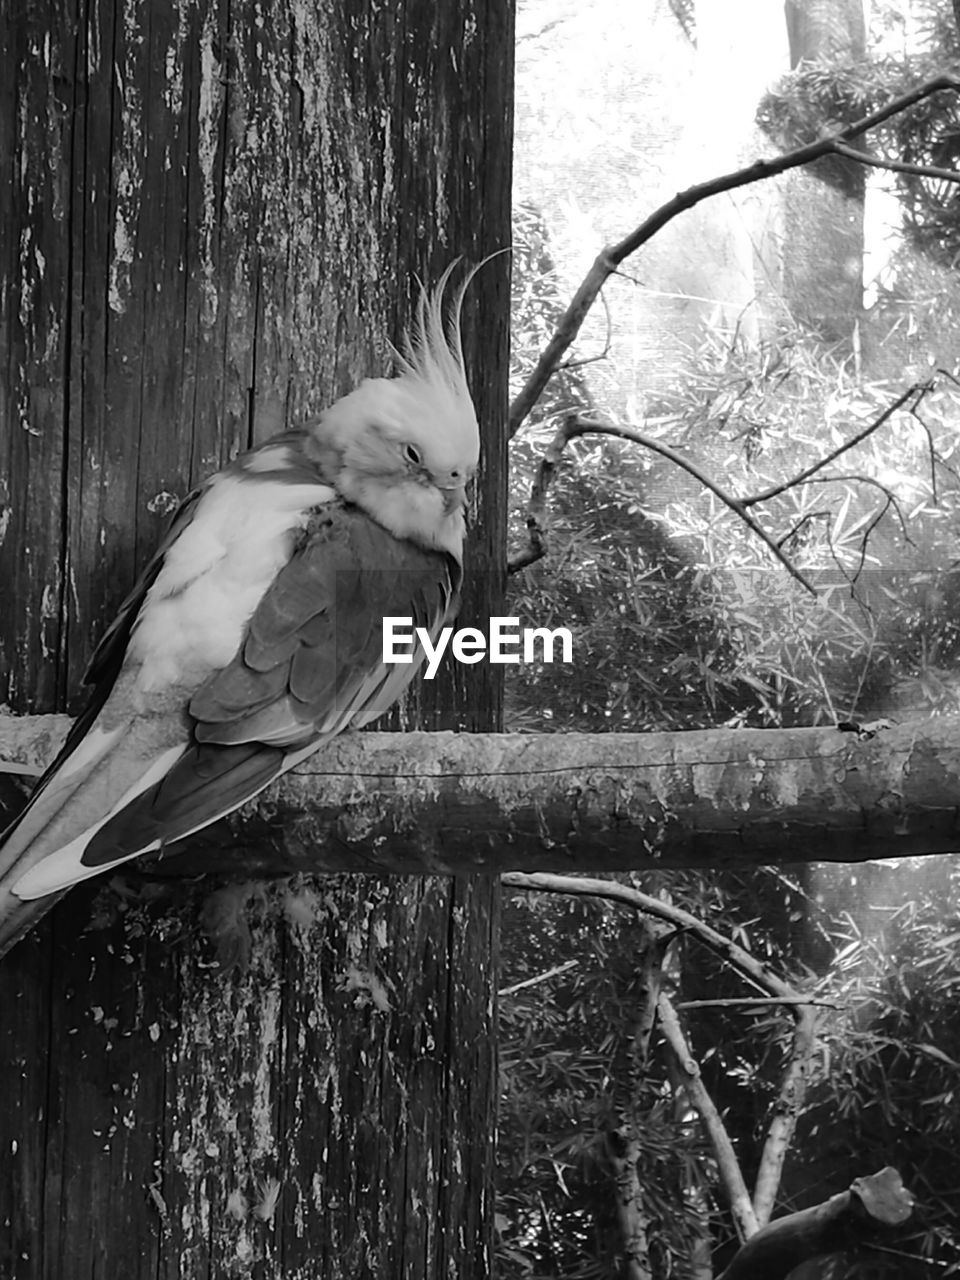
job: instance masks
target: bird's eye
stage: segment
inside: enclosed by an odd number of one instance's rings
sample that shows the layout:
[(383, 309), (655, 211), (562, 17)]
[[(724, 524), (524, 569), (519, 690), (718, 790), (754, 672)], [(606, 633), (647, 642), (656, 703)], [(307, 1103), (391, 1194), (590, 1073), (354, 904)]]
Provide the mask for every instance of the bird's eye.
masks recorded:
[(419, 449), (412, 444), (406, 444), (403, 449), (403, 454), (405, 458), (411, 465), (420, 466), (422, 462), (422, 457)]

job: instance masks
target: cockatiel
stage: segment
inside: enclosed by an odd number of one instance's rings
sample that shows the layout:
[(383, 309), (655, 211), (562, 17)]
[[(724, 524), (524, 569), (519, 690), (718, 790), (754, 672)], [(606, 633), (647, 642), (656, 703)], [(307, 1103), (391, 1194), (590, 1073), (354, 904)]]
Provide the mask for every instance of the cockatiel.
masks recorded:
[(465, 377), (459, 327), (464, 284), (453, 293), (444, 318), (444, 297), (452, 267), (431, 294), (422, 293), (395, 377), (368, 379), (333, 405), (308, 429), (287, 432), (242, 455), (183, 501), (162, 544), (97, 647), (84, 680), (96, 686), (91, 704), (74, 725), (61, 752), (0, 844), (0, 955), (27, 931), (63, 889), (196, 831), (231, 812), (341, 731), (370, 722), (393, 705), (418, 670), (423, 650), (408, 664), (383, 663), (383, 616), (406, 616), (435, 636), (458, 607), (464, 533), (465, 488), (479, 464), (479, 428)]

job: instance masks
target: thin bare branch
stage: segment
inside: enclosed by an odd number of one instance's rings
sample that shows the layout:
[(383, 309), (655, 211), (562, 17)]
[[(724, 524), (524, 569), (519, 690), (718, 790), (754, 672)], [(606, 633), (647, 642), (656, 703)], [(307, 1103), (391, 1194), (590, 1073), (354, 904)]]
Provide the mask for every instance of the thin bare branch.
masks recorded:
[(861, 484), (878, 489), (885, 497), (884, 511), (891, 506), (896, 514), (904, 540), (909, 544), (914, 545), (900, 501), (894, 491), (877, 479), (860, 473), (830, 473), (826, 475), (817, 475), (808, 477), (803, 484), (826, 484), (840, 482)]
[(802, 1004), (811, 1006), (838, 1009), (846, 1007), (835, 1002), (822, 1000), (812, 1000), (806, 996), (797, 996), (791, 999), (781, 996), (767, 996), (765, 997), (740, 997), (701, 999), (677, 1002), (675, 1006), (678, 1010), (711, 1007), (745, 1007), (749, 1013), (751, 1008), (768, 1007), (774, 1005)]
[(865, 567), (870, 536), (883, 519), (893, 502), (892, 496), (888, 495), (882, 507), (875, 512), (863, 530), (859, 540), (860, 544), (857, 567), (850, 582), (856, 583)]
[(801, 585), (815, 595), (816, 589), (795, 566), (776, 541), (746, 509), (742, 501), (724, 489), (693, 461), (661, 441), (629, 427), (601, 422), (572, 413), (565, 419), (542, 459), (535, 479), (527, 512), (528, 546), (508, 560), (508, 571), (514, 573), (545, 555), (546, 545), (542, 524), (547, 493), (566, 445), (572, 440), (589, 435), (604, 435), (636, 443), (662, 456), (687, 472), (739, 517)]
[(854, 161), (885, 170), (960, 184), (960, 175), (957, 171), (935, 167), (911, 164), (906, 162), (886, 160), (871, 153), (864, 153), (841, 142), (834, 142), (832, 149), (833, 153)]
[(796, 475), (785, 481), (772, 486), (756, 494), (740, 497), (735, 500), (745, 509), (767, 501), (801, 484), (833, 462), (840, 456), (861, 443), (882, 426), (913, 397), (917, 397), (913, 410), (934, 385), (930, 382), (912, 385), (868, 425), (828, 454)]
[(799, 535), (801, 531), (819, 519), (829, 518), (830, 513), (824, 509), (805, 512), (778, 540), (778, 546), (784, 547)]
[(776, 997), (784, 997), (787, 1004), (796, 1003), (797, 997), (802, 995), (772, 972), (752, 954), (690, 912), (616, 881), (548, 873), (507, 872), (500, 879), (508, 887), (538, 891), (595, 897), (616, 902), (666, 922), (685, 933), (693, 936), (728, 962), (764, 993)]
[(933, 504), (938, 506), (938, 493), (936, 473), (936, 467), (939, 457), (936, 449), (932, 431), (919, 412), (919, 403), (911, 408), (911, 415), (918, 423), (925, 434), (927, 440), (930, 465), (930, 479)]
[(769, 1220), (787, 1151), (794, 1132), (806, 1090), (815, 1043), (816, 1013), (810, 1002), (750, 953), (691, 913), (615, 881), (542, 873), (533, 874), (509, 873), (502, 876), (502, 883), (510, 887), (598, 897), (620, 903), (673, 925), (696, 938), (727, 961), (765, 994), (779, 998), (794, 1019), (793, 1041), (776, 1099), (759, 1166), (753, 1204), (757, 1222), (762, 1225)]
[(746, 1241), (756, 1234), (760, 1226), (744, 1181), (736, 1153), (719, 1111), (702, 1079), (698, 1065), (686, 1041), (677, 1015), (667, 995), (661, 991), (658, 1002), (659, 1026), (682, 1074), (684, 1089), (699, 1115), (716, 1157), (718, 1169), (740, 1241)]
[(527, 546), (508, 557), (507, 572), (513, 574), (534, 563), (546, 554), (547, 546), (543, 525), (547, 496), (563, 453), (570, 439), (567, 429), (568, 418), (560, 427), (541, 458), (532, 487), (525, 520), (527, 532)]
[(611, 311), (605, 295), (601, 290), (600, 299), (603, 306), (605, 318), (605, 332), (603, 350), (598, 354), (581, 358), (571, 358), (561, 363), (558, 367), (558, 372), (575, 370), (606, 360), (609, 355), (612, 343), (613, 324)]
[[(604, 283), (624, 261), (678, 215), (706, 199), (808, 164), (827, 155), (838, 153), (837, 149), (916, 103), (939, 92), (960, 90), (960, 79), (944, 74), (896, 98), (883, 107), (834, 134), (769, 160), (760, 160), (747, 167), (690, 187), (662, 205), (622, 240), (601, 250), (574, 295), (532, 372), (510, 406), (508, 432), (511, 438), (521, 427), (578, 334)], [(875, 163), (871, 156), (852, 149), (844, 148), (851, 151), (850, 158), (869, 166)]]
[(542, 983), (577, 966), (577, 960), (569, 960), (531, 977), (518, 982), (508, 987), (502, 988), (497, 992), (498, 997), (504, 997), (514, 994), (519, 991)]

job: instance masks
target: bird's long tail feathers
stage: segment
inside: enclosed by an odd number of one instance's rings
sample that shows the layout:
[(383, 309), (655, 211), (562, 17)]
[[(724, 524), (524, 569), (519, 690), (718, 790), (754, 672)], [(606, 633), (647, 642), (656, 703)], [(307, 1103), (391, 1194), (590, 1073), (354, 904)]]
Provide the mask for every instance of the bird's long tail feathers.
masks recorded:
[(101, 869), (95, 868), (64, 877), (64, 882), (51, 888), (49, 897), (27, 904), (13, 890), (26, 873), (53, 854), (64, 855), (77, 865), (85, 847), (112, 814), (167, 773), (187, 747), (186, 730), (178, 726), (174, 737), (169, 721), (141, 719), (93, 727), (45, 784), (18, 820), (7, 830), (0, 852), (0, 955), (10, 948), (57, 899), (59, 890)]
[(182, 723), (173, 732), (170, 718), (130, 720), (108, 739), (95, 730), (79, 747), (84, 759), (65, 762), (62, 772), (53, 776), (0, 850), (0, 957), (15, 944), (70, 886), (122, 863), (185, 838), (225, 816), (268, 786), (273, 780), (317, 750), (317, 739), (289, 749), (254, 742), (230, 746), (192, 742)]

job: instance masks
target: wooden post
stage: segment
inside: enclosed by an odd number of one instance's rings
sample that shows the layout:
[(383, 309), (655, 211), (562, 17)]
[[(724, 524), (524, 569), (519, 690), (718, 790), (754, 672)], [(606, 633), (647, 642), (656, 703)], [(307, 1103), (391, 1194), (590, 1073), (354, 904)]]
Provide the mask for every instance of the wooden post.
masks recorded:
[[(159, 538), (167, 515), (195, 482), (240, 450), (318, 410), (365, 375), (382, 372), (409, 311), (414, 271), (430, 281), (458, 253), (474, 260), (509, 243), (512, 37), (511, 0), (380, 3), (114, 0), (63, 6), (0, 1), (0, 343), (6, 362), (0, 385), (0, 698), (18, 712), (76, 711), (79, 676), (96, 638)], [(490, 1274), (495, 896), (493, 879), (375, 879), (356, 876), (247, 897), (234, 922), (245, 971), (217, 969), (197, 911), (146, 923), (142, 900), (118, 898), (111, 913), (91, 915), (91, 893), (74, 894), (0, 968), (0, 1274), (13, 1280), (79, 1280), (104, 1271), (125, 1279), (222, 1277), (480, 1277)], [(481, 508), (473, 536), (464, 623), (500, 611), (508, 261), (500, 257), (482, 272), (466, 306), (466, 349), (485, 437)], [(428, 704), (406, 708), (404, 724), (496, 730), (500, 706), (494, 668), (463, 668)]]

